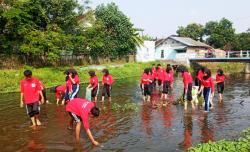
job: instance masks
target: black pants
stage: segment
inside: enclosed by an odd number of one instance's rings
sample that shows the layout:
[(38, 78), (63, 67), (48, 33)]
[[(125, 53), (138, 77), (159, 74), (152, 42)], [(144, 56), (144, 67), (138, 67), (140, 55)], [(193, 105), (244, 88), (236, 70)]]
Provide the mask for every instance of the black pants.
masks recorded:
[(219, 94), (223, 94), (224, 90), (224, 83), (222, 82), (223, 83), (218, 83), (217, 86), (217, 90)]
[(163, 84), (163, 89), (162, 93), (167, 94), (170, 92), (170, 87), (171, 89), (170, 84), (171, 84), (170, 81), (164, 81)]
[(34, 117), (34, 116), (39, 114), (40, 112), (40, 106), (38, 100), (37, 102), (28, 104), (26, 105), (26, 109), (27, 113), (30, 117)]
[(108, 97), (112, 96), (111, 95), (111, 85), (105, 84), (104, 85), (102, 91), (102, 96), (105, 96), (107, 94)]
[(184, 88), (183, 99), (184, 101), (185, 99), (185, 95), (186, 96), (188, 97), (186, 98), (188, 101), (192, 101), (192, 83), (189, 83), (188, 86), (187, 91), (187, 95)]
[(143, 95), (145, 96), (149, 95), (150, 97), (151, 93), (151, 89), (152, 91), (151, 86), (150, 84), (145, 84), (141, 86), (144, 86), (142, 87), (143, 91)]

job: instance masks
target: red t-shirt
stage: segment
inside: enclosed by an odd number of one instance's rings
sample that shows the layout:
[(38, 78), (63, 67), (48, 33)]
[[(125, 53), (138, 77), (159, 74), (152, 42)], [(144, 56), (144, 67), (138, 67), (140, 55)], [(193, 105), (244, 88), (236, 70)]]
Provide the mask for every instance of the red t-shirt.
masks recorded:
[(206, 80), (202, 79), (202, 81), (201, 82), (204, 87), (211, 87), (213, 93), (214, 91), (214, 83), (212, 77), (211, 77)]
[(165, 70), (164, 75), (163, 81), (170, 81), (172, 84), (173, 80), (173, 76), (172, 73), (167, 73)]
[(153, 79), (157, 78), (157, 72), (155, 67), (153, 67), (152, 70), (152, 75)]
[[(75, 84), (80, 84), (80, 79), (78, 75), (74, 75), (76, 76), (73, 78), (75, 82)], [(72, 83), (73, 85), (73, 82)]]
[(66, 81), (66, 89), (71, 92), (72, 90), (72, 81), (70, 79)]
[(60, 85), (62, 86), (58, 86), (56, 89), (56, 98), (60, 98), (61, 94), (63, 94), (64, 93), (66, 89), (66, 85)]
[(199, 69), (197, 76), (197, 78), (201, 81), (202, 81), (204, 74), (201, 69), (200, 71)]
[(221, 83), (223, 83), (225, 80), (225, 75), (221, 75), (221, 76), (217, 74), (216, 77), (216, 82)]
[(34, 78), (33, 76), (33, 78), (38, 80), (39, 84), (40, 84), (41, 90), (45, 89), (45, 85), (41, 82), (43, 81), (41, 81), (37, 78)]
[(32, 79), (24, 79), (20, 81), (20, 85), (21, 93), (23, 93), (24, 97), (24, 103), (27, 104), (34, 103), (39, 101), (39, 91), (41, 91), (41, 87), (38, 79), (34, 78), (30, 78)]
[(143, 73), (143, 75), (141, 77), (141, 84), (146, 85), (150, 84), (150, 81), (147, 80), (153, 78), (151, 76), (146, 74), (147, 73)]
[(102, 81), (103, 85), (104, 84), (112, 85), (113, 83), (113, 79), (111, 75), (106, 75), (108, 76), (104, 75)]
[(90, 128), (88, 120), (91, 109), (94, 107), (94, 103), (90, 101), (84, 99), (78, 98), (76, 98), (72, 100), (66, 105), (66, 111), (69, 112), (73, 113), (80, 117), (81, 117), (83, 125), (85, 129), (89, 129)]
[(89, 83), (93, 86), (91, 87), (96, 88), (98, 85), (98, 78), (99, 77), (95, 76), (90, 78), (90, 82)]
[(163, 68), (159, 68), (157, 71), (157, 74), (158, 80), (163, 80), (164, 78), (164, 69)]
[(193, 79), (190, 73), (188, 72), (184, 72), (182, 75), (183, 79), (184, 87), (186, 90), (188, 86), (188, 84), (193, 82)]

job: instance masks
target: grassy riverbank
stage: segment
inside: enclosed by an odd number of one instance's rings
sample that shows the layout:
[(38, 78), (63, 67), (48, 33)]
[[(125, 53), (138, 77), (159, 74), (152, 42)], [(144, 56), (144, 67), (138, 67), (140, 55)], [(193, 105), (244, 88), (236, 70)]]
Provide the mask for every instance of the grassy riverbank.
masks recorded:
[(44, 83), (47, 88), (51, 87), (65, 83), (65, 77), (63, 73), (66, 69), (71, 68), (75, 68), (78, 72), (81, 79), (81, 83), (86, 83), (90, 80), (89, 79), (88, 71), (92, 69), (96, 71), (96, 73), (99, 78), (100, 81), (102, 77), (101, 69), (105, 67), (109, 69), (111, 74), (113, 75), (114, 79), (119, 79), (136, 76), (140, 76), (145, 67), (149, 67), (151, 66), (153, 62), (148, 62), (150, 63), (136, 63), (114, 64), (104, 65), (93, 67), (95, 66), (91, 66), (91, 68), (86, 67), (82, 66), (70, 67), (51, 67), (37, 68), (29, 67), (27, 66), (17, 70), (1, 70), (0, 75), (0, 93), (17, 92), (19, 91), (19, 83), (20, 81), (23, 77), (23, 72), (25, 69), (29, 69), (33, 71), (33, 76), (37, 77)]
[(189, 149), (188, 152), (249, 152), (250, 150), (250, 128), (249, 128), (247, 129), (246, 129), (241, 132), (242, 136), (242, 137), (237, 140), (233, 141), (226, 140), (222, 140), (214, 142), (204, 143), (205, 144), (200, 144), (194, 147)]
[[(81, 79), (81, 83), (88, 83), (89, 79), (88, 71), (92, 69), (96, 71), (98, 77), (100, 80), (102, 76), (101, 69), (105, 67), (109, 69), (111, 74), (113, 75), (114, 79), (120, 79), (129, 77), (140, 76), (144, 68), (152, 66), (153, 61), (148, 63), (136, 63), (114, 64), (116, 63), (106, 65), (96, 66), (91, 66), (90, 68), (85, 66), (67, 67), (53, 67), (35, 68), (26, 66), (17, 70), (13, 70), (9, 69), (3, 70), (0, 71), (0, 93), (19, 92), (19, 83), (23, 76), (23, 72), (25, 69), (29, 69), (33, 71), (33, 75), (38, 78), (44, 83), (47, 88), (62, 84), (65, 82), (65, 77), (63, 73), (66, 69), (71, 68), (75, 68), (79, 74)], [(227, 74), (234, 73), (238, 73), (243, 71), (245, 65), (242, 63), (203, 63), (202, 65), (207, 67), (211, 69), (215, 73), (218, 68), (222, 68)], [(195, 66), (196, 67), (200, 65), (192, 65), (190, 71), (194, 71)], [(163, 67), (165, 67), (167, 63), (163, 62)], [(158, 61), (154, 63), (159, 63)]]
[(199, 66), (203, 66), (208, 68), (211, 69), (212, 73), (216, 73), (216, 72), (219, 68), (223, 69), (223, 72), (224, 70), (225, 74), (228, 74), (239, 73), (244, 71), (244, 68), (246, 63), (234, 63), (226, 62), (228, 63), (220, 62), (203, 62), (205, 63), (193, 64), (191, 65), (191, 69), (193, 72), (193, 69)]

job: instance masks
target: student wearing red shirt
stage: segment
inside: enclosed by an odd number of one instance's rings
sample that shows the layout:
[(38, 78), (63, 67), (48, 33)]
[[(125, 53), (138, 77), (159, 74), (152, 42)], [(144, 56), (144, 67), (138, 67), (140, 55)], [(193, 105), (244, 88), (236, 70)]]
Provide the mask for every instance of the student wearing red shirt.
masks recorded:
[(95, 71), (89, 71), (90, 80), (89, 83), (88, 88), (92, 88), (91, 92), (91, 96), (94, 100), (94, 102), (97, 102), (97, 96), (99, 91), (99, 87), (98, 78), (95, 73)]
[(111, 74), (110, 76), (108, 69), (103, 69), (103, 71), (102, 71), (104, 75), (103, 74), (102, 82), (103, 86), (102, 93), (102, 102), (104, 102), (105, 95), (107, 94), (107, 95), (109, 99), (110, 102), (111, 100), (111, 90), (113, 82), (113, 79)]
[(62, 103), (60, 104), (64, 105), (64, 96), (66, 89), (66, 85), (61, 85), (51, 88), (51, 92), (55, 93), (56, 98), (56, 102), (58, 106), (60, 100), (62, 99)]
[(24, 107), (23, 106), (24, 103), (26, 106), (27, 113), (30, 117), (32, 122), (32, 127), (34, 127), (38, 125), (41, 125), (41, 123), (38, 117), (39, 113), (40, 113), (39, 96), (40, 94), (41, 98), (41, 102), (43, 103), (44, 102), (43, 93), (42, 95), (40, 84), (38, 79), (32, 77), (32, 72), (29, 70), (27, 70), (23, 72), (25, 77), (20, 83), (21, 94), (20, 107)]
[(170, 68), (170, 73), (172, 76), (173, 80), (170, 85), (171, 89), (173, 89), (174, 77), (174, 71), (170, 64), (167, 64), (167, 68)]
[(167, 95), (168, 95), (171, 89), (171, 85), (173, 82), (173, 75), (171, 73), (171, 69), (172, 71), (171, 67), (167, 67), (165, 73), (164, 71), (163, 84), (163, 89), (161, 99), (165, 100), (167, 99)]
[(195, 108), (192, 97), (192, 86), (193, 80), (192, 76), (188, 71), (186, 68), (183, 68), (181, 71), (182, 73), (184, 88), (183, 101), (184, 99), (184, 109), (187, 110), (187, 101), (190, 101), (192, 105), (192, 108), (195, 109)]
[(143, 75), (141, 77), (141, 86), (143, 94), (143, 100), (145, 101), (147, 101), (145, 100), (150, 101), (151, 92), (151, 88), (150, 86), (153, 81), (152, 82), (152, 77), (150, 73), (150, 69), (148, 68), (147, 67), (144, 71)]
[(216, 79), (217, 89), (219, 96), (219, 100), (222, 101), (223, 100), (223, 96), (224, 88), (225, 77), (224, 73), (222, 69), (218, 69), (217, 72)]
[(214, 84), (213, 80), (211, 76), (211, 71), (209, 69), (205, 69), (204, 71), (204, 75), (202, 80), (201, 83), (201, 87), (199, 91), (200, 94), (202, 90), (203, 92), (203, 94), (205, 102), (205, 112), (209, 112), (210, 108), (212, 108), (213, 105), (212, 100), (213, 96), (214, 98)]
[[(195, 86), (199, 86), (199, 90), (201, 87), (201, 82), (203, 78), (204, 74), (204, 67), (199, 68), (196, 72), (195, 82)], [(200, 97), (201, 95), (202, 94), (197, 95)]]
[(74, 69), (70, 69), (69, 78), (69, 80), (72, 86), (72, 92), (70, 96), (70, 100), (75, 99), (73, 98), (77, 98), (77, 95), (79, 91), (80, 87), (80, 79), (76, 70)]
[(72, 84), (70, 80), (69, 81), (69, 76), (70, 72), (71, 71), (67, 70), (63, 73), (65, 74), (65, 79), (66, 83), (65, 84), (66, 88), (65, 92), (64, 99), (63, 99), (66, 103), (70, 101), (70, 97), (72, 93)]
[[(99, 146), (100, 145), (94, 138), (90, 130), (90, 126), (88, 121), (90, 114), (95, 117), (98, 117), (100, 112), (98, 108), (96, 107), (95, 106), (93, 102), (84, 99), (78, 98), (74, 98), (76, 99), (72, 99), (66, 106), (66, 110), (74, 121), (76, 122), (76, 128), (75, 130), (77, 143), (78, 142), (80, 141), (80, 137), (81, 123), (82, 122), (86, 132), (90, 140), (95, 146)], [(71, 125), (71, 127), (73, 127), (73, 123), (69, 125)]]
[(158, 64), (157, 67), (157, 77), (159, 89), (161, 92), (162, 88), (164, 74), (164, 70), (161, 66), (161, 64)]
[(152, 68), (151, 70), (153, 81), (152, 83), (153, 85), (154, 90), (156, 87), (157, 73), (155, 64), (152, 64)]

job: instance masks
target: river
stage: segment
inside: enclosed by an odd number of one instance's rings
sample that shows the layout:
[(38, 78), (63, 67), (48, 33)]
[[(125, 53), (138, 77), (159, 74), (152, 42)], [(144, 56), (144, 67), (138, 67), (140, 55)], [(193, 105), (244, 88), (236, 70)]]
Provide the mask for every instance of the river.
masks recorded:
[[(250, 126), (250, 75), (244, 75), (239, 74), (231, 75), (227, 80), (223, 103), (218, 103), (217, 94), (214, 99), (215, 107), (210, 113), (204, 115), (202, 107), (195, 110), (190, 109), (186, 112), (183, 111), (183, 106), (170, 104), (166, 107), (155, 109), (151, 108), (151, 104), (142, 102), (138, 78), (132, 78), (120, 80), (115, 83), (112, 94), (112, 103), (106, 102), (104, 105), (98, 104), (101, 109), (101, 114), (99, 118), (90, 120), (91, 129), (98, 142), (102, 143), (103, 147), (96, 147), (92, 146), (84, 131), (81, 132), (82, 139), (80, 145), (75, 144), (74, 132), (66, 129), (69, 118), (63, 106), (57, 106), (56, 104), (42, 105), (41, 110), (41, 120), (43, 125), (35, 129), (29, 128), (30, 124), (29, 120), (24, 108), (19, 108), (20, 93), (0, 94), (0, 147), (2, 152), (49, 151), (53, 152), (84, 151), (113, 151), (118, 152), (127, 151), (131, 152), (142, 151), (181, 151), (202, 142), (214, 141), (222, 139), (234, 139), (238, 137), (241, 130)], [(122, 104), (126, 101), (131, 101), (139, 104), (139, 111), (120, 112), (110, 110), (113, 102)], [(171, 103), (178, 97), (182, 91), (182, 83), (180, 78), (175, 78), (174, 90), (171, 96)], [(54, 94), (48, 93), (50, 101), (54, 103)], [(159, 95), (155, 91), (153, 99), (159, 100)], [(80, 97), (84, 95), (84, 88), (79, 93)]]

